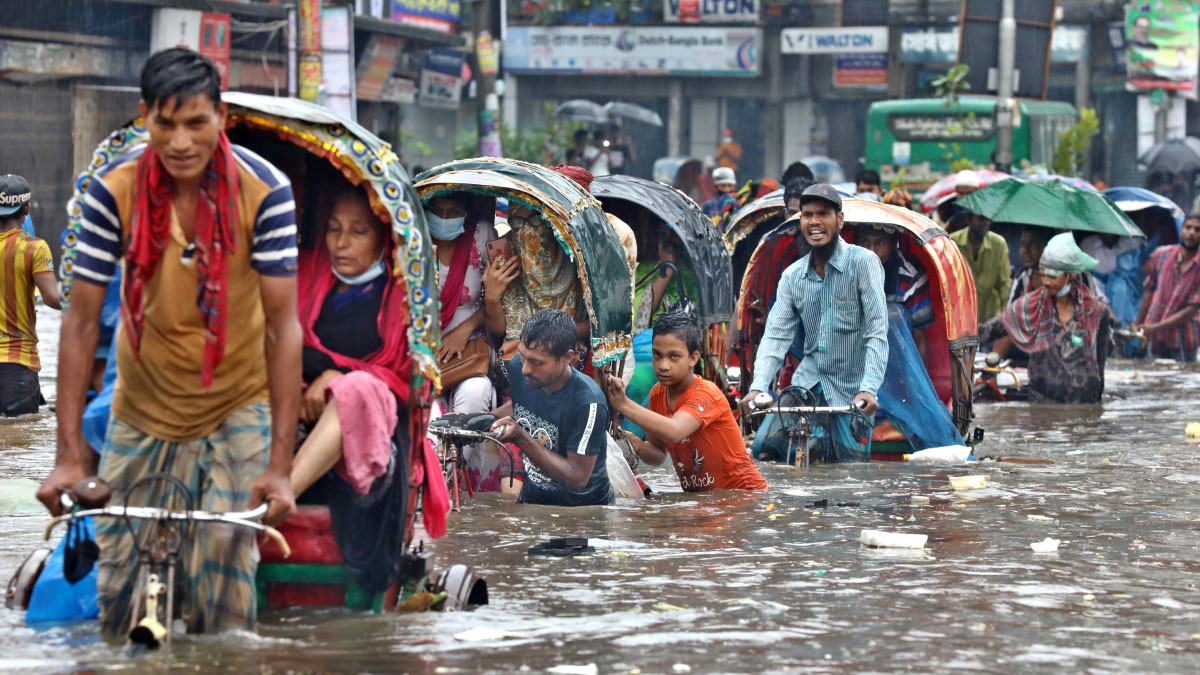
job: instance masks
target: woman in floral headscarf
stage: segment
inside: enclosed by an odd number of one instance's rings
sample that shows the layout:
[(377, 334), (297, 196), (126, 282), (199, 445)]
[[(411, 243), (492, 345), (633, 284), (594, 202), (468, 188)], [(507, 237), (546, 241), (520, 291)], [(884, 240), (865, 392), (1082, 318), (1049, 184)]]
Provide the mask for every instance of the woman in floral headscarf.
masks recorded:
[(1078, 248), (1070, 232), (1054, 236), (1047, 245), (1040, 260), (1043, 285), (1007, 306), (1000, 315), (979, 326), (980, 344), (995, 342), (994, 350), (1003, 357), (1012, 343), (1031, 355), (1028, 368), (1032, 400), (1065, 403), (1099, 403), (1104, 387), (1102, 364), (1109, 348), (1108, 312), (1102, 301), (1090, 289), (1082, 274), (1096, 265), (1097, 261)]

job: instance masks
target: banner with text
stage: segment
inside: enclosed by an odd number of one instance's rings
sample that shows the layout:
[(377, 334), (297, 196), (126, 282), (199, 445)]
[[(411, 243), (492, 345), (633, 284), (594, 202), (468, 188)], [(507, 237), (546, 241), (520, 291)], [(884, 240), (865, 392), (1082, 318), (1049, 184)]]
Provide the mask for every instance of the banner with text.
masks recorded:
[(835, 58), (834, 74), (833, 83), (835, 87), (869, 87), (886, 86), (888, 82), (888, 53), (866, 53), (864, 54), (838, 54)]
[(755, 23), (759, 18), (759, 0), (663, 0), (663, 17), (665, 23)]
[(832, 54), (877, 53), (888, 51), (888, 27), (851, 27), (849, 28), (789, 28), (781, 31), (781, 52), (787, 54)]
[[(956, 63), (958, 56), (959, 30), (957, 26), (904, 28), (901, 39), (901, 62), (906, 63)], [(1073, 63), (1087, 60), (1089, 54), (1088, 29), (1083, 25), (1055, 25), (1051, 40), (1051, 62), (1056, 63)]]
[(725, 76), (755, 76), (759, 73), (758, 51), (763, 32), (758, 28), (682, 27), (678, 28), (646, 27), (577, 26), (549, 27), (529, 26), (525, 27), (509, 27), (502, 58), (505, 69), (517, 73), (570, 73)]

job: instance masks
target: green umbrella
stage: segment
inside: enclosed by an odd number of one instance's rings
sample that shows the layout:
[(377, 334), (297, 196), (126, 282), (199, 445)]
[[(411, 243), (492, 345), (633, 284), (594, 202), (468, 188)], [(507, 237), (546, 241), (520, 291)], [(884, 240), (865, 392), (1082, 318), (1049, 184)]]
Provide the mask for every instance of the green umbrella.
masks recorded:
[(1037, 180), (1014, 177), (999, 181), (958, 200), (957, 205), (996, 221), (1063, 229), (1146, 238), (1144, 234), (1114, 202), (1103, 194), (1080, 188), (1060, 180)]

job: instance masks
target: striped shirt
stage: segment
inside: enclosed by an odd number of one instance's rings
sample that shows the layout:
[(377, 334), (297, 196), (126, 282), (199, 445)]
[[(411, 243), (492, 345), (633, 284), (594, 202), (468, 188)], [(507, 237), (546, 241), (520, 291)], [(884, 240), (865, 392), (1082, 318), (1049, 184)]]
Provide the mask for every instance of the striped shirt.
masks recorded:
[[(1146, 318), (1146, 323), (1157, 323), (1165, 321), (1178, 312), (1192, 305), (1200, 305), (1200, 255), (1195, 256), (1176, 272), (1176, 265), (1182, 258), (1184, 251), (1181, 245), (1161, 246), (1153, 252), (1148, 263), (1150, 271), (1144, 282), (1145, 290), (1154, 294)], [(1200, 345), (1200, 314), (1170, 330), (1157, 333), (1150, 337), (1150, 347), (1158, 355), (1171, 350), (1194, 353)]]
[(34, 276), (38, 274), (53, 274), (53, 264), (50, 250), (46, 242), (30, 235), (18, 227), (0, 234), (0, 322), (0, 363), (13, 363), (22, 365), (34, 371), (40, 371), (40, 362), (37, 346), (38, 339), (35, 328)]
[[(233, 247), (225, 253), (228, 322), (224, 357), (215, 369), (211, 388), (202, 386), (205, 328), (197, 304), (197, 270), (191, 259), (195, 246), (186, 239), (174, 212), (159, 267), (145, 286), (145, 318), (140, 353), (134, 356), (122, 324), (116, 339), (118, 386), (114, 395), (113, 416), (162, 441), (183, 442), (200, 438), (216, 429), (233, 411), (250, 404), (268, 401), (266, 360), (264, 355), (265, 321), (260, 288), (262, 276), (294, 277), (297, 265), (295, 209), (290, 182), (284, 174), (251, 151), (233, 145), (238, 175)], [(141, 146), (113, 160), (94, 175), (85, 195), (72, 275), (76, 280), (106, 286), (121, 261), (138, 190), (138, 160), (145, 146)]]
[(884, 274), (878, 257), (867, 249), (839, 240), (836, 250), (826, 265), (825, 280), (809, 267), (810, 254), (786, 268), (780, 280), (777, 298), (769, 313), (754, 365), (752, 390), (769, 391), (799, 326), (804, 330), (804, 357), (792, 379), (792, 384), (811, 389), (819, 384), (831, 406), (847, 406), (860, 391), (875, 394), (883, 381), (888, 355), (886, 302), (883, 288)]

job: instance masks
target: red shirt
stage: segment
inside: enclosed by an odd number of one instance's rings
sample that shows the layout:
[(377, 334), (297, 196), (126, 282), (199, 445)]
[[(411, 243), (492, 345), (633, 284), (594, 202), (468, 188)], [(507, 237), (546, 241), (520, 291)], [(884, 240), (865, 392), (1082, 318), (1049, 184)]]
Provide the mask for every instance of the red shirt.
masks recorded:
[(673, 417), (676, 412), (683, 411), (698, 419), (701, 426), (683, 441), (667, 445), (665, 449), (669, 454), (684, 491), (703, 491), (719, 489), (737, 489), (768, 490), (766, 482), (749, 456), (727, 400), (716, 385), (699, 377), (694, 377), (692, 382), (672, 410), (667, 403), (667, 389), (661, 384), (654, 385), (649, 395), (649, 410), (667, 417)]
[[(1144, 281), (1146, 290), (1154, 294), (1146, 319), (1147, 323), (1156, 323), (1164, 321), (1174, 314), (1192, 304), (1200, 304), (1200, 256), (1195, 256), (1177, 272), (1176, 263), (1184, 253), (1180, 245), (1161, 246), (1153, 252), (1149, 262), (1151, 270)], [(1150, 338), (1151, 348), (1158, 353), (1165, 350), (1195, 351), (1200, 344), (1200, 318), (1195, 318), (1169, 331), (1157, 333)]]

